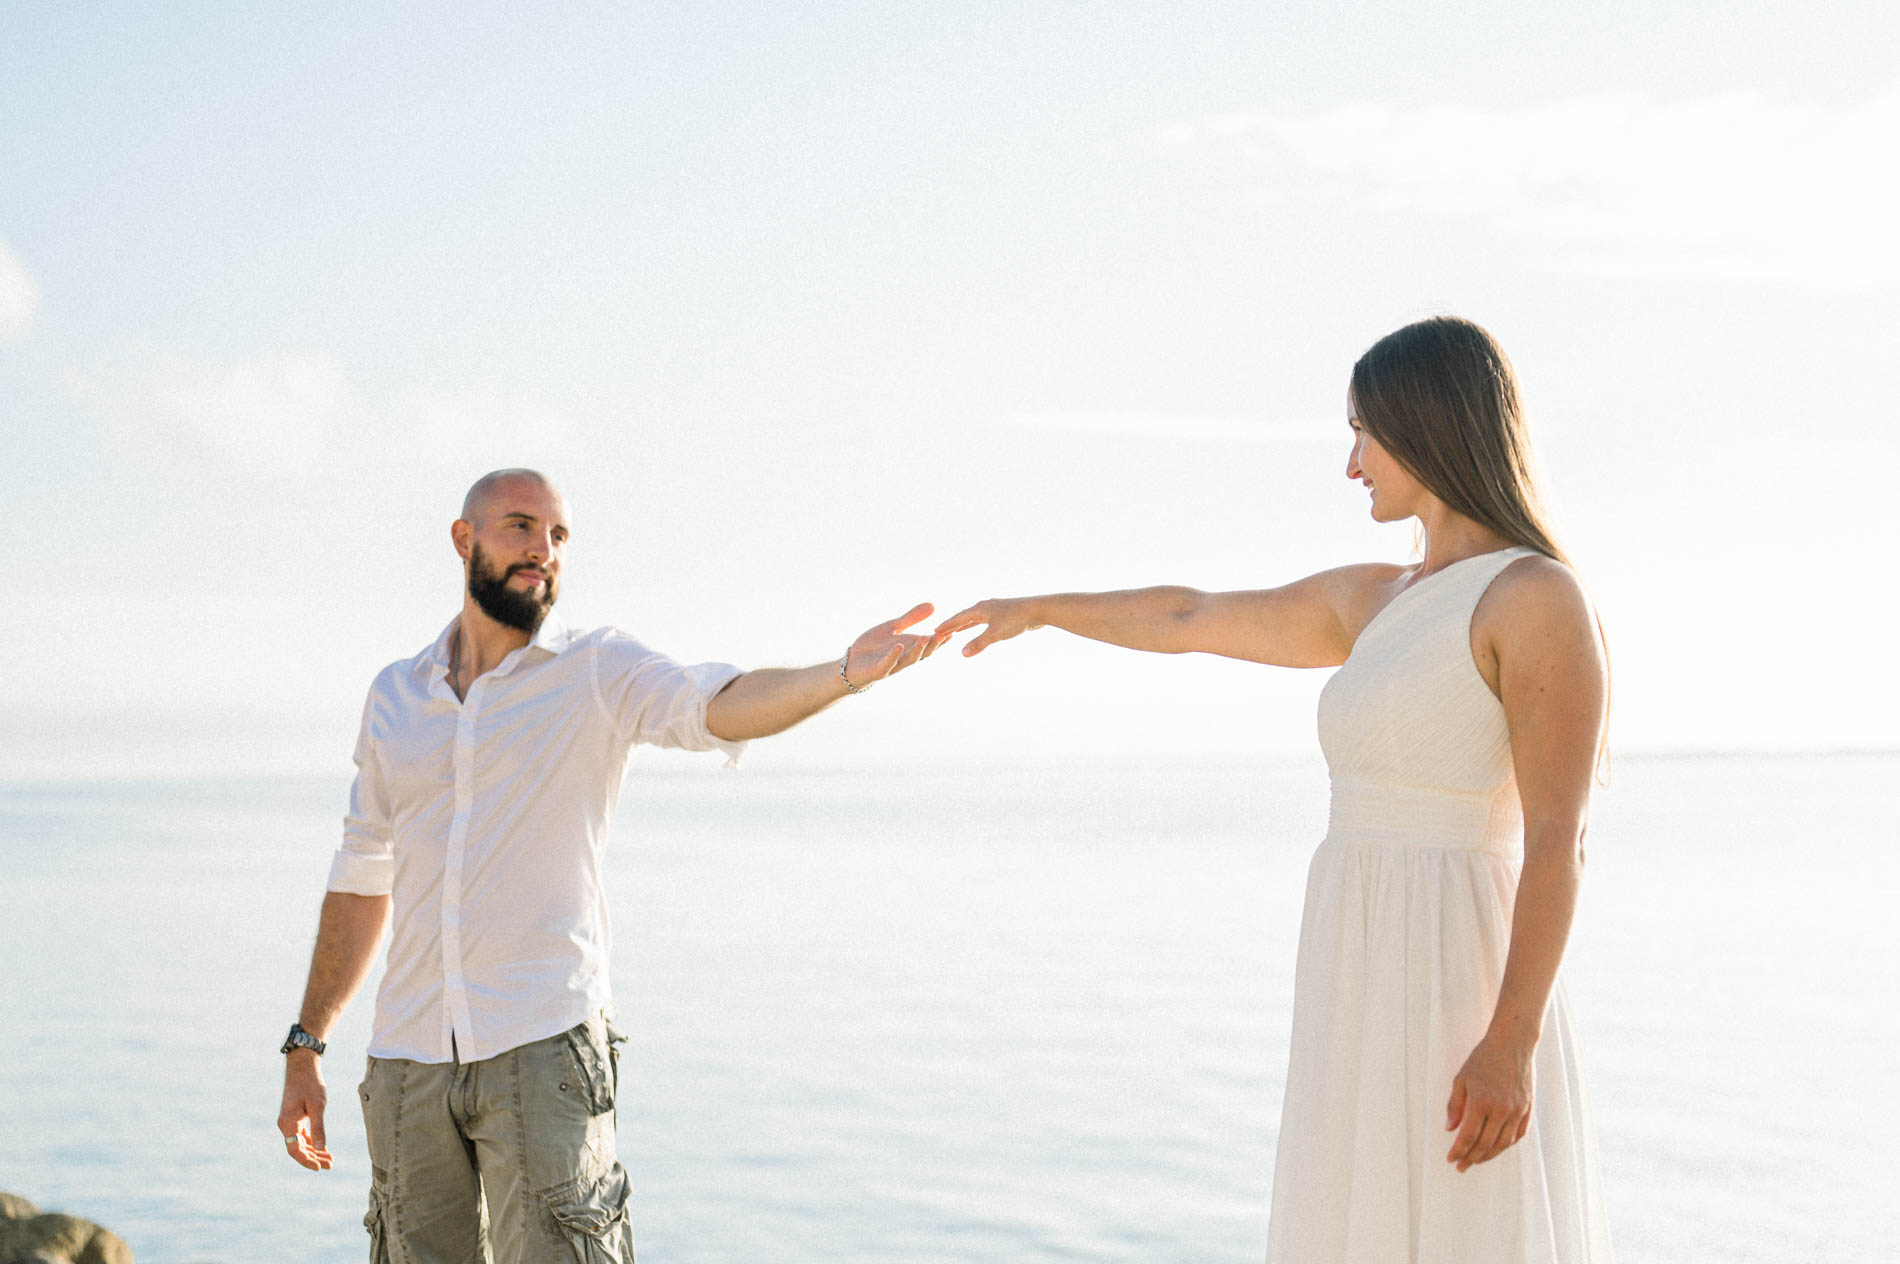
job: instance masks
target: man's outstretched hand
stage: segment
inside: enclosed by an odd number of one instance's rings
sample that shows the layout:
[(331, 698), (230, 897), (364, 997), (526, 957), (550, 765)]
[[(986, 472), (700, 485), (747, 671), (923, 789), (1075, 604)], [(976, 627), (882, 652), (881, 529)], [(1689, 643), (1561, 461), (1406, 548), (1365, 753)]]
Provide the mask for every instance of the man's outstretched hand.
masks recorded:
[(869, 629), (852, 642), (846, 655), (845, 676), (851, 685), (860, 688), (894, 674), (929, 656), (949, 638), (945, 635), (904, 634), (904, 630), (929, 617), (934, 611), (933, 604), (926, 602), (917, 605), (903, 615)]
[(850, 643), (843, 662), (842, 683), (839, 659), (799, 669), (762, 668), (746, 672), (729, 682), (706, 706), (706, 727), (714, 737), (734, 743), (781, 733), (845, 696), (844, 685), (857, 692), (920, 661), (943, 643), (943, 636), (908, 634), (903, 631), (933, 614), (934, 606), (923, 602), (897, 618), (869, 629)]

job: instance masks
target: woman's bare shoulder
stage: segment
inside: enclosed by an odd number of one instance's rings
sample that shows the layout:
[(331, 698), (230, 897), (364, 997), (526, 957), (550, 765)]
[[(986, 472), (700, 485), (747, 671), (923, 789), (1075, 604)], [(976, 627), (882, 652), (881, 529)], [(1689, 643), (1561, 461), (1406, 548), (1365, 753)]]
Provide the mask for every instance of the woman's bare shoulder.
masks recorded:
[(1480, 600), (1472, 621), (1474, 638), (1517, 640), (1521, 638), (1597, 638), (1597, 617), (1580, 575), (1568, 564), (1538, 553), (1513, 560), (1496, 576)]
[(1529, 605), (1568, 608), (1582, 612), (1589, 611), (1590, 603), (1581, 578), (1570, 565), (1538, 552), (1513, 560), (1495, 577), (1484, 598), (1515, 606)]

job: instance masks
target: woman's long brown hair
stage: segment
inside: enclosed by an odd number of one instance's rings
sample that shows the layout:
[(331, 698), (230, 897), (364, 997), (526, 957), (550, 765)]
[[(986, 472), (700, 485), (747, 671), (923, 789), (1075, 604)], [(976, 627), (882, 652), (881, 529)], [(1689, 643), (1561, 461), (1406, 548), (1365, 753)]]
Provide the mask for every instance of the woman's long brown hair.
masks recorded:
[(1374, 343), (1352, 367), (1351, 395), (1358, 421), (1385, 450), (1449, 508), (1510, 540), (1568, 564), (1568, 558), (1555, 542), (1538, 488), (1514, 370), (1496, 339), (1475, 323), (1454, 317), (1435, 317), (1406, 326)]
[[(1374, 343), (1354, 365), (1349, 386), (1356, 419), (1378, 444), (1446, 506), (1513, 542), (1569, 565), (1569, 559), (1555, 541), (1538, 487), (1514, 368), (1496, 340), (1478, 324), (1456, 317), (1435, 317), (1405, 326)], [(1598, 752), (1598, 778), (1607, 781), (1607, 693), (1605, 726)], [(1608, 647), (1599, 614), (1595, 616), (1608, 670)]]

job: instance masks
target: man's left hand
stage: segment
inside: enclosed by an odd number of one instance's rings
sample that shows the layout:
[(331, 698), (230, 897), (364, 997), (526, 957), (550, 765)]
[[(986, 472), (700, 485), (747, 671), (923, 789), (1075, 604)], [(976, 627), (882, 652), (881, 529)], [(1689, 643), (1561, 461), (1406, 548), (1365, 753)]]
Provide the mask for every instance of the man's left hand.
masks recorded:
[(904, 634), (904, 630), (934, 614), (934, 606), (926, 601), (914, 607), (902, 616), (869, 629), (853, 641), (846, 654), (845, 677), (852, 686), (862, 688), (896, 673), (928, 656), (948, 640), (948, 636)]

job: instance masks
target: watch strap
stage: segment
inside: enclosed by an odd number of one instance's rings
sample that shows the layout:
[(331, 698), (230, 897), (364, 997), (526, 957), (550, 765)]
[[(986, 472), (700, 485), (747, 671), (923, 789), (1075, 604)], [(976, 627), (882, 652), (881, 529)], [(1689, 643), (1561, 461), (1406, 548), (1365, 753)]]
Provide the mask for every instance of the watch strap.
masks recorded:
[(287, 1055), (295, 1049), (301, 1048), (308, 1049), (320, 1056), (325, 1052), (326, 1044), (303, 1028), (300, 1023), (295, 1023), (291, 1027), (280, 1052)]

